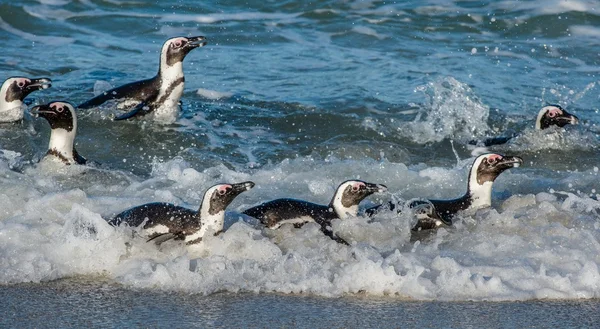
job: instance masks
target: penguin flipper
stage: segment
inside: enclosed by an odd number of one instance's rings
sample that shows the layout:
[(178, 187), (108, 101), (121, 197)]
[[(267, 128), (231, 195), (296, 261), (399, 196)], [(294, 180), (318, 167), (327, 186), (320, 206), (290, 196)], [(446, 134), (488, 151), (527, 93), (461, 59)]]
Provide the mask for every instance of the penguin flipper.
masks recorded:
[(161, 234), (157, 234), (148, 239), (147, 242), (151, 242), (151, 241), (158, 245), (162, 244), (162, 243), (175, 238), (177, 235), (173, 233), (165, 233)]
[(327, 236), (338, 243), (349, 246), (351, 245), (348, 242), (334, 234), (332, 230), (322, 226), (321, 231)]
[(87, 163), (87, 159), (82, 156), (77, 152), (75, 148), (73, 148), (73, 156), (77, 164), (84, 165)]
[(130, 83), (114, 88), (92, 98), (85, 102), (78, 105), (77, 108), (82, 109), (87, 109), (99, 106), (108, 101), (122, 99), (129, 99), (144, 100), (139, 98), (139, 94), (152, 95), (156, 95), (156, 83), (157, 77), (153, 77), (155, 78)]
[(137, 105), (130, 111), (124, 114), (119, 115), (114, 118), (114, 121), (118, 121), (128, 119), (133, 117), (137, 115), (144, 115), (150, 112), (150, 110), (146, 102), (142, 102)]

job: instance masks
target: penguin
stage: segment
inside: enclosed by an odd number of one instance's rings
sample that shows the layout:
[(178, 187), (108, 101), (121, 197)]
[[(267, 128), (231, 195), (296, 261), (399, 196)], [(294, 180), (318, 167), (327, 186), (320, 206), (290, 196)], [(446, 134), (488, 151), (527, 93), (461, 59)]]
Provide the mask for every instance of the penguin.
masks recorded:
[(346, 241), (338, 237), (332, 232), (331, 221), (336, 218), (344, 219), (349, 217), (358, 215), (358, 206), (361, 201), (373, 193), (382, 193), (388, 189), (385, 185), (369, 183), (358, 180), (349, 180), (340, 184), (329, 205), (321, 205), (301, 200), (286, 198), (273, 200), (245, 210), (243, 214), (257, 219), (266, 226), (271, 229), (278, 229), (282, 224), (292, 223), (297, 229), (308, 222), (315, 222), (321, 226), (321, 231), (326, 235), (337, 242), (342, 244), (349, 245)]
[(16, 122), (22, 120), (26, 107), (23, 102), (25, 98), (34, 91), (46, 89), (51, 87), (51, 80), (47, 78), (43, 78), (31, 79), (23, 77), (11, 77), (4, 81), (4, 82), (0, 88), (0, 123)]
[(175, 120), (179, 113), (179, 102), (184, 90), (184, 84), (183, 61), (187, 54), (192, 50), (206, 45), (205, 37), (201, 36), (194, 37), (177, 37), (169, 39), (164, 43), (161, 52), (158, 74), (153, 78), (127, 84), (107, 91), (79, 105), (78, 108), (85, 109), (96, 107), (110, 100), (117, 101), (117, 109), (129, 111), (114, 118), (114, 120), (122, 120), (154, 113), (154, 120), (171, 122)]
[[(419, 199), (407, 202), (406, 206), (410, 208), (417, 208), (422, 207), (423, 210), (418, 214), (418, 222), (412, 229), (413, 232), (436, 229), (442, 226), (451, 226), (454, 218), (459, 211), (474, 210), (489, 207), (491, 206), (491, 195), (493, 183), (498, 176), (507, 169), (519, 167), (523, 162), (522, 158), (515, 156), (504, 156), (499, 154), (489, 153), (478, 156), (474, 161), (469, 173), (467, 181), (467, 192), (460, 198), (449, 200), (433, 200)], [(376, 206), (366, 210), (367, 216), (372, 216), (383, 210), (392, 210), (401, 211), (403, 208), (396, 204), (390, 202), (389, 204)]]
[(209, 229), (218, 234), (223, 231), (225, 209), (238, 195), (253, 188), (255, 184), (250, 181), (234, 184), (218, 184), (210, 187), (205, 193), (198, 211), (166, 203), (156, 202), (137, 206), (122, 212), (108, 221), (111, 226), (119, 226), (125, 224), (131, 227), (140, 227), (148, 238), (148, 242), (152, 241), (159, 245), (164, 242), (172, 239), (177, 240), (182, 240), (188, 245), (199, 243)]
[(77, 164), (83, 165), (87, 163), (87, 159), (78, 154), (74, 146), (74, 140), (77, 128), (77, 119), (74, 106), (67, 102), (52, 102), (45, 105), (40, 105), (33, 107), (30, 111), (33, 116), (37, 117), (41, 117), (47, 120), (51, 128), (51, 132), (48, 150), (44, 159), (48, 159), (68, 165)]
[[(578, 124), (579, 120), (578, 117), (568, 112), (558, 105), (549, 105), (542, 108), (538, 113), (535, 124), (535, 130), (543, 130), (554, 126), (562, 128), (569, 124), (574, 125)], [(496, 145), (506, 144), (507, 142), (519, 135), (514, 133), (513, 135), (488, 138), (482, 141), (470, 141), (469, 144), (474, 145), (482, 145), (486, 147)]]

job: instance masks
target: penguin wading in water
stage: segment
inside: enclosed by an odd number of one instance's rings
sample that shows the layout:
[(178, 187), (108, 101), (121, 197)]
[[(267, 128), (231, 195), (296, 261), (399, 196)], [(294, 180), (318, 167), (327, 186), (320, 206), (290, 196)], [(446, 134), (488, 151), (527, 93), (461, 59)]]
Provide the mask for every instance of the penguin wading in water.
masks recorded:
[(0, 88), (0, 123), (16, 122), (22, 120), (24, 115), (24, 111), (26, 107), (23, 102), (25, 98), (34, 91), (46, 89), (51, 87), (51, 80), (47, 78), (30, 79), (23, 77), (11, 77), (4, 81), (4, 82)]
[(178, 37), (167, 40), (162, 47), (158, 74), (153, 78), (127, 84), (107, 91), (79, 105), (78, 108), (85, 109), (96, 107), (108, 101), (113, 100), (117, 102), (117, 110), (128, 110), (128, 112), (115, 117), (114, 120), (122, 120), (153, 113), (155, 120), (172, 124), (177, 118), (179, 113), (179, 102), (184, 90), (183, 60), (190, 51), (206, 44), (202, 35), (195, 37)]
[(254, 182), (249, 181), (236, 184), (218, 184), (210, 187), (205, 193), (198, 211), (166, 203), (157, 202), (141, 205), (124, 211), (107, 221), (111, 226), (127, 225), (131, 227), (140, 227), (149, 240), (159, 244), (171, 239), (184, 240), (188, 245), (200, 242), (209, 229), (217, 234), (223, 231), (225, 210), (228, 205), (240, 194), (254, 187)]
[[(578, 117), (568, 112), (558, 105), (549, 105), (542, 108), (538, 113), (535, 124), (535, 130), (544, 130), (554, 126), (562, 128), (568, 125), (576, 125), (579, 121)], [(511, 136), (504, 136), (488, 138), (482, 141), (470, 141), (469, 144), (474, 145), (482, 145), (487, 147), (489, 146), (505, 144), (512, 139), (518, 136), (518, 134), (514, 134)]]
[(359, 203), (371, 194), (385, 192), (387, 189), (385, 185), (369, 183), (357, 180), (350, 180), (340, 184), (329, 205), (321, 205), (301, 200), (287, 198), (270, 201), (251, 208), (244, 211), (243, 214), (253, 217), (257, 219), (266, 226), (271, 229), (278, 229), (282, 224), (291, 223), (298, 228), (308, 222), (315, 222), (321, 226), (321, 231), (326, 235), (337, 242), (342, 244), (349, 245), (346, 241), (340, 238), (333, 233), (331, 226), (331, 221), (336, 218), (344, 219), (353, 216), (357, 216)]
[[(467, 192), (460, 198), (449, 200), (437, 200), (417, 199), (407, 202), (405, 206), (418, 209), (416, 213), (418, 221), (416, 225), (412, 228), (413, 233), (423, 230), (429, 230), (436, 229), (443, 225), (450, 226), (455, 215), (460, 211), (473, 210), (489, 207), (491, 206), (492, 186), (496, 178), (503, 172), (508, 169), (518, 167), (523, 163), (522, 158), (515, 156), (505, 156), (498, 154), (489, 153), (478, 156), (474, 161), (469, 173), (467, 183)], [(390, 203), (370, 208), (366, 211), (367, 215), (372, 216), (383, 210), (402, 210), (402, 205), (398, 205), (390, 202)]]
[(74, 146), (74, 141), (77, 128), (77, 119), (73, 105), (66, 102), (52, 102), (45, 105), (40, 105), (33, 107), (30, 111), (33, 116), (41, 117), (47, 120), (51, 128), (51, 132), (48, 150), (43, 160), (50, 159), (57, 162), (63, 163), (67, 165), (76, 164), (86, 164), (87, 160), (83, 157), (79, 155)]

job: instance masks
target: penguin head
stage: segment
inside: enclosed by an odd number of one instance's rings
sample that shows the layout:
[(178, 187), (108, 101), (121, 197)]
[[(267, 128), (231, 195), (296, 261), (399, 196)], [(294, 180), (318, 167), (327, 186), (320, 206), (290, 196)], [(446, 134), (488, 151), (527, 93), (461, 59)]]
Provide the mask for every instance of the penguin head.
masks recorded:
[(358, 180), (348, 180), (339, 185), (330, 205), (337, 213), (340, 218), (344, 218), (346, 214), (356, 216), (358, 212), (358, 206), (360, 202), (373, 193), (381, 193), (387, 191), (387, 186), (380, 184), (369, 183)]
[(487, 182), (491, 183), (503, 172), (508, 169), (520, 166), (523, 162), (522, 158), (515, 156), (505, 156), (498, 154), (488, 153), (490, 154), (484, 154), (477, 157), (474, 162), (470, 172), (470, 181), (471, 187), (475, 186), (472, 184), (483, 185)]
[(241, 193), (251, 189), (256, 185), (252, 181), (245, 182), (234, 184), (217, 184), (208, 189), (205, 193), (201, 209), (203, 208), (207, 210), (209, 215), (215, 215), (221, 212), (224, 212), (227, 206)]
[(444, 224), (447, 225), (452, 225), (452, 223), (442, 218), (436, 210), (435, 207), (431, 201), (424, 199), (412, 199), (406, 202), (406, 206), (410, 209), (416, 220), (416, 224), (411, 227), (418, 228), (427, 229), (436, 228)]
[(536, 129), (540, 130), (549, 128), (550, 126), (554, 126), (563, 127), (569, 124), (578, 124), (578, 118), (574, 115), (570, 114), (558, 105), (549, 105), (544, 107), (539, 111), (538, 116), (536, 122)]
[(161, 53), (162, 62), (163, 62), (168, 66), (172, 66), (177, 63), (182, 62), (187, 54), (192, 50), (196, 48), (201, 47), (206, 45), (205, 38), (204, 36), (198, 36), (194, 37), (177, 37), (169, 39), (164, 43)]
[(45, 89), (51, 87), (51, 80), (47, 78), (30, 79), (23, 77), (11, 77), (4, 82), (1, 88), (2, 92), (1, 95), (4, 101), (8, 103), (14, 101), (23, 101), (25, 97), (29, 95), (33, 91)]
[(45, 118), (49, 123), (52, 129), (61, 128), (67, 131), (71, 131), (75, 128), (76, 124), (76, 116), (74, 108), (70, 103), (57, 101), (59, 102), (52, 102), (48, 104), (44, 105), (40, 105), (33, 107), (30, 111), (33, 115)]
[(442, 221), (435, 209), (435, 207), (429, 200), (421, 199), (414, 199), (407, 202), (409, 207), (415, 216), (417, 220), (436, 219)]

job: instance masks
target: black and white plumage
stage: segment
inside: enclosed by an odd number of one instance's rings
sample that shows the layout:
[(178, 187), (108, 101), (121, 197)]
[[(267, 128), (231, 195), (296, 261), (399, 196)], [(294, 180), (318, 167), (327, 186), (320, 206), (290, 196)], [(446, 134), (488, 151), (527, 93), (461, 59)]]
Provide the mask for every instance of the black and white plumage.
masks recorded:
[(385, 192), (387, 189), (385, 185), (369, 183), (357, 180), (350, 180), (340, 184), (329, 205), (321, 205), (301, 200), (287, 198), (270, 201), (251, 208), (244, 211), (244, 214), (258, 219), (266, 226), (272, 229), (275, 229), (286, 223), (294, 224), (294, 226), (299, 227), (308, 222), (315, 222), (321, 226), (321, 231), (326, 235), (338, 242), (348, 245), (348, 243), (334, 234), (331, 227), (331, 221), (336, 218), (344, 219), (350, 216), (357, 216), (359, 203), (371, 194), (379, 192)]
[[(415, 231), (435, 229), (443, 225), (452, 225), (453, 218), (459, 211), (472, 210), (489, 207), (491, 206), (491, 196), (493, 183), (498, 176), (507, 169), (518, 167), (522, 164), (523, 160), (519, 157), (515, 156), (505, 156), (498, 154), (489, 153), (478, 156), (474, 161), (468, 175), (467, 192), (460, 198), (448, 200), (429, 200), (419, 199), (415, 201), (411, 201), (406, 205), (410, 208), (423, 208), (418, 217), (418, 222), (412, 229)], [(392, 203), (369, 208), (366, 212), (370, 217), (381, 211), (386, 210), (402, 210), (402, 206)]]
[[(552, 127), (564, 127), (568, 125), (576, 125), (579, 121), (578, 117), (568, 112), (558, 105), (549, 105), (542, 108), (538, 113), (535, 123), (535, 130), (543, 130)], [(518, 134), (514, 134), (510, 136), (503, 136), (486, 138), (482, 141), (470, 141), (469, 144), (474, 145), (482, 145), (487, 147), (489, 146), (505, 144), (512, 139), (518, 136)]]
[(51, 128), (51, 132), (48, 150), (44, 159), (50, 159), (54, 161), (68, 165), (75, 164), (84, 164), (88, 161), (83, 157), (79, 155), (74, 146), (74, 141), (77, 128), (77, 117), (73, 105), (66, 102), (52, 102), (45, 105), (39, 105), (34, 107), (30, 110), (33, 115), (41, 117), (47, 120)]
[(578, 123), (579, 119), (574, 115), (568, 112), (558, 105), (549, 105), (544, 107), (540, 110), (536, 119), (536, 130), (541, 130), (546, 129), (552, 126), (563, 127), (570, 124), (574, 125)]
[(141, 227), (145, 235), (152, 241), (158, 244), (171, 239), (184, 240), (188, 245), (200, 242), (209, 229), (216, 234), (223, 230), (225, 209), (238, 195), (254, 187), (254, 183), (249, 181), (236, 184), (218, 184), (211, 187), (205, 192), (202, 202), (198, 210), (194, 210), (167, 203), (150, 203), (134, 207), (124, 211), (108, 221), (112, 226), (126, 225), (133, 227)]
[(42, 90), (51, 87), (51, 80), (47, 78), (30, 79), (23, 77), (11, 77), (4, 81), (4, 82), (0, 88), (0, 122), (14, 122), (22, 120), (26, 107), (23, 102), (25, 98), (31, 93), (38, 90)]
[(99, 106), (109, 101), (116, 101), (118, 109), (127, 111), (126, 113), (116, 116), (114, 120), (121, 120), (153, 113), (155, 120), (165, 122), (175, 122), (179, 113), (179, 102), (183, 93), (185, 80), (183, 70), (183, 60), (191, 50), (206, 45), (203, 35), (195, 37), (178, 37), (167, 40), (161, 50), (159, 70), (157, 75), (150, 79), (130, 83), (107, 91), (79, 105), (78, 108), (85, 109)]

